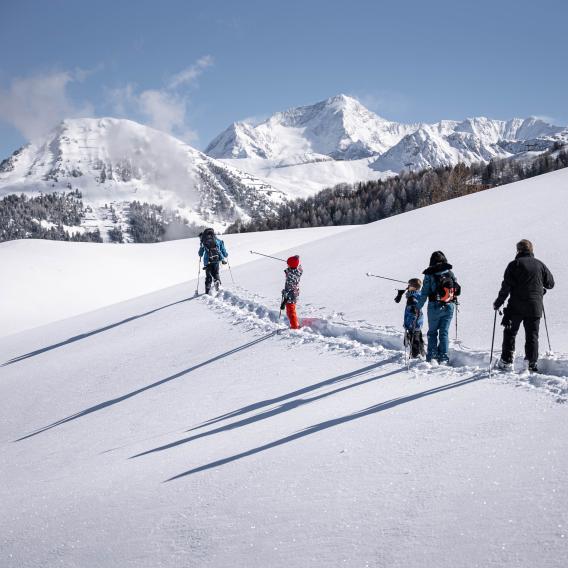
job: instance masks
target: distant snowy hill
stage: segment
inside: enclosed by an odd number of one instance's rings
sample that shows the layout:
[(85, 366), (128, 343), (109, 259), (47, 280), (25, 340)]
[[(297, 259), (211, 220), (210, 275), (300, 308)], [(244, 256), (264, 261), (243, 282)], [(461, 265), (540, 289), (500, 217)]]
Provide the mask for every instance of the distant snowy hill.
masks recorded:
[(234, 123), (209, 144), (204, 153), (260, 177), (293, 196), (305, 196), (337, 183), (363, 181), (406, 169), (418, 170), (424, 168), (454, 165), (459, 162), (469, 163), (513, 156), (528, 151), (543, 151), (552, 146), (555, 141), (568, 142), (568, 127), (553, 126), (538, 118), (495, 120), (483, 117), (471, 118), (461, 121), (444, 120), (433, 124), (403, 124), (387, 120), (378, 116), (352, 97), (339, 95), (313, 105), (300, 107), (277, 113), (259, 124), (244, 122)]
[(237, 217), (245, 217), (270, 210), (283, 200), (284, 195), (266, 183), (207, 156), (172, 136), (128, 120), (108, 118), (65, 120), (47, 136), (20, 149), (0, 164), (0, 196), (15, 193), (36, 193), (80, 189), (85, 203), (93, 207), (94, 214), (106, 204), (114, 203), (119, 211), (125, 208), (120, 205), (134, 200), (162, 205), (178, 212), (187, 220), (196, 224), (213, 224), (220, 229)]

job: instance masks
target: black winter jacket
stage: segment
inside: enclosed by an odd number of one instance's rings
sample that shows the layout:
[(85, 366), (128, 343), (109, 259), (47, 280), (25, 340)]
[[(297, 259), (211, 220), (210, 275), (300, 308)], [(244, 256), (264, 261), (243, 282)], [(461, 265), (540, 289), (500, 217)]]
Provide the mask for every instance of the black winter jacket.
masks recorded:
[(510, 312), (525, 317), (542, 317), (544, 289), (552, 289), (554, 285), (554, 278), (547, 267), (531, 253), (518, 253), (514, 261), (510, 262), (505, 271), (504, 277), (498, 297), (495, 303), (495, 307), (500, 307), (510, 295), (507, 308)]

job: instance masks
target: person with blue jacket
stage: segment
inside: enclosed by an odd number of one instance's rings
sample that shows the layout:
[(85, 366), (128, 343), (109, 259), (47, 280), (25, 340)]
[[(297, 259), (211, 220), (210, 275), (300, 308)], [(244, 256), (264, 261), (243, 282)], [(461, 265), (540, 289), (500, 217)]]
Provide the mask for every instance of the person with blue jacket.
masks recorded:
[(403, 325), (405, 330), (404, 345), (409, 346), (410, 358), (416, 358), (424, 356), (424, 343), (421, 329), (424, 321), (422, 310), (418, 308), (420, 297), (420, 292), (422, 285), (422, 281), (417, 278), (413, 278), (408, 281), (408, 287), (404, 290), (398, 290), (395, 302), (399, 303), (404, 295), (406, 299), (406, 304), (404, 314), (404, 320)]
[(206, 228), (200, 235), (200, 246), (198, 254), (203, 258), (203, 268), (206, 272), (205, 288), (206, 294), (211, 294), (212, 283), (214, 283), (215, 290), (218, 291), (221, 284), (221, 281), (219, 273), (220, 263), (227, 264), (228, 255), (223, 241), (216, 236), (212, 228)]
[(449, 347), (449, 330), (454, 313), (457, 297), (461, 292), (461, 288), (454, 275), (444, 253), (440, 251), (436, 251), (431, 255), (429, 267), (422, 272), (425, 276), (421, 293), (418, 303), (418, 309), (422, 307), (428, 299), (428, 342), (426, 358), (427, 362), (436, 361), (440, 364), (447, 365), (449, 361), (448, 353)]

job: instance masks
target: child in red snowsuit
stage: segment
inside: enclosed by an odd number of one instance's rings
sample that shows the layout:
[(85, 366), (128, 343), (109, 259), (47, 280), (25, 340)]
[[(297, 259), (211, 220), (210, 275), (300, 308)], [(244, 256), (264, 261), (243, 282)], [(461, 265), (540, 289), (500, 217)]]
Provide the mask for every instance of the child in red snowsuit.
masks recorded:
[(300, 264), (300, 259), (298, 254), (287, 259), (288, 268), (284, 271), (286, 276), (285, 287), (282, 293), (282, 299), (281, 310), (285, 306), (291, 329), (300, 329), (299, 321), (296, 310), (296, 304), (300, 293), (299, 288), (299, 283), (303, 270)]

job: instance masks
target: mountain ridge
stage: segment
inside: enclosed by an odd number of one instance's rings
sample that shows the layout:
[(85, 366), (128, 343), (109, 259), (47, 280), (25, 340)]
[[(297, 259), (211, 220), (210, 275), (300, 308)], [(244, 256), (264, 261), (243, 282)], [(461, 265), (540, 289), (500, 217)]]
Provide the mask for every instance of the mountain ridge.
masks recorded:
[(44, 138), (28, 143), (0, 163), (0, 196), (15, 193), (34, 194), (79, 189), (86, 203), (97, 207), (114, 202), (144, 201), (165, 206), (180, 213), (188, 221), (197, 225), (211, 224), (220, 229), (236, 218), (244, 218), (270, 210), (286, 196), (262, 180), (210, 157), (170, 135), (126, 119), (104, 118), (65, 119)]
[(559, 139), (568, 141), (568, 127), (556, 126), (535, 117), (502, 120), (483, 117), (471, 117), (461, 120), (441, 120), (435, 123), (417, 123), (407, 124), (390, 121), (374, 113), (353, 97), (341, 94), (313, 104), (277, 112), (258, 124), (243, 122), (234, 123), (216, 137), (205, 149), (205, 153), (219, 159), (237, 160), (242, 159), (273, 160), (290, 164), (331, 160), (354, 160), (374, 157), (375, 161), (369, 167), (374, 170), (398, 172), (405, 169), (454, 165), (459, 161), (467, 163), (505, 157), (533, 148), (546, 149)]

